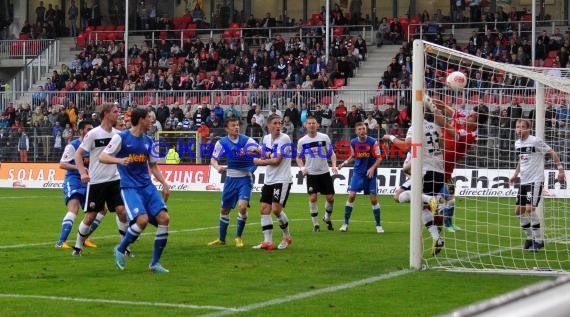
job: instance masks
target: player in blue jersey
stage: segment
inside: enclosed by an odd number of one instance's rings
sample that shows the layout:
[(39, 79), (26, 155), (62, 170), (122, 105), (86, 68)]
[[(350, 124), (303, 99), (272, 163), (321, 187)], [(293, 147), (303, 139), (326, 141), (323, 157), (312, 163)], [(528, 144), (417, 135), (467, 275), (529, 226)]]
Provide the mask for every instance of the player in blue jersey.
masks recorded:
[(351, 140), (352, 155), (346, 160), (340, 164), (339, 169), (345, 166), (354, 160), (353, 174), (348, 188), (349, 196), (345, 206), (344, 224), (338, 229), (342, 232), (347, 232), (354, 202), (356, 197), (356, 193), (362, 191), (369, 196), (375, 221), (377, 233), (383, 233), (384, 229), (381, 225), (381, 213), (380, 206), (377, 199), (377, 169), (382, 160), (382, 151), (376, 139), (367, 135), (367, 126), (362, 122), (355, 124), (356, 137)]
[[(75, 152), (81, 143), (85, 134), (94, 127), (90, 121), (83, 121), (79, 123), (78, 128), (80, 137), (70, 142), (66, 147), (60, 161), (60, 168), (65, 169), (66, 173), (63, 184), (64, 200), (68, 210), (62, 221), (62, 226), (59, 239), (55, 245), (56, 248), (69, 249), (73, 248), (66, 242), (70, 233), (75, 219), (80, 208), (84, 205), (87, 186), (81, 180), (79, 173), (75, 164)], [(84, 246), (96, 248), (96, 246), (90, 239), (84, 241)], [(84, 166), (88, 166), (89, 156), (89, 151), (83, 155)], [(98, 227), (99, 223), (94, 221), (90, 228), (90, 234)]]
[[(253, 173), (257, 167), (253, 162), (253, 158), (256, 152), (261, 153), (259, 145), (252, 138), (238, 133), (240, 128), (238, 118), (228, 118), (225, 122), (225, 128), (227, 135), (216, 142), (211, 160), (211, 164), (220, 174), (226, 173), (223, 192), (222, 192), (220, 216), (219, 221), (219, 238), (209, 243), (209, 245), (222, 245), (226, 244), (227, 229), (230, 221), (229, 215), (230, 211), (238, 205), (237, 228), (235, 243), (236, 247), (240, 248), (244, 246), (244, 242), (242, 236), (248, 216), (247, 210), (249, 205), (253, 183)], [(227, 158), (227, 167), (220, 166), (220, 160), (223, 155)]]
[[(121, 195), (124, 201), (126, 212), (130, 226), (120, 244), (116, 247), (114, 252), (116, 265), (119, 270), (125, 270), (125, 252), (128, 246), (136, 240), (149, 223), (157, 227), (154, 243), (154, 248), (152, 260), (148, 271), (162, 273), (170, 272), (158, 262), (167, 243), (169, 219), (165, 202), (169, 196), (169, 185), (162, 176), (157, 164), (157, 158), (149, 154), (149, 150), (153, 145), (153, 140), (145, 134), (153, 122), (147, 110), (142, 108), (137, 108), (132, 113), (131, 118), (132, 128), (121, 132), (113, 137), (106, 148), (99, 156), (100, 161), (105, 164), (117, 164), (120, 176)], [(162, 198), (152, 181), (149, 171), (149, 165), (152, 176), (162, 184)]]

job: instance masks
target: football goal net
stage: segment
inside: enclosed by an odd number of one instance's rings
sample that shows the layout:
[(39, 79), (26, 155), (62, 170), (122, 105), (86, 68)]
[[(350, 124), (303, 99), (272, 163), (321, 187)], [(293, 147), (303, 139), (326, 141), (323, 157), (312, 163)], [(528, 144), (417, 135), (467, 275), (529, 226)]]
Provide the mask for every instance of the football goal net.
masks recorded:
[[(417, 39), (413, 44), (413, 109), (418, 110), (412, 112), (413, 143), (423, 143), (423, 99), (426, 94), (450, 107), (445, 119), (457, 132), (454, 140), (460, 143), (465, 133), (473, 133), (477, 138), (462, 144), (468, 149), (465, 154), (444, 155), (448, 161), (455, 160), (455, 168), (447, 187), (454, 192), (455, 196), (438, 195), (438, 205), (435, 220), (441, 220), (440, 233), (445, 245), (437, 255), (432, 255), (432, 238), (422, 221), (422, 150), (412, 161), (412, 179), (410, 264), (414, 269), (425, 267), (464, 271), (517, 272), (547, 274), (570, 272), (570, 192), (566, 188), (566, 182), (559, 179), (560, 167), (551, 154), (544, 155), (544, 163), (531, 167), (531, 173), (544, 169), (543, 187), (533, 186), (521, 199), (531, 201), (541, 195), (536, 208), (522, 208), (516, 213), (516, 198), (521, 185), (520, 177), (510, 182), (518, 162), (544, 150), (539, 143), (514, 146), (518, 138), (516, 126), (519, 119), (524, 118), (530, 120), (530, 134), (543, 140), (560, 158), (563, 170), (568, 168), (570, 131), (570, 75), (567, 69), (528, 67), (513, 64), (520, 59), (531, 58), (523, 51), (519, 51), (511, 64), (497, 62), (488, 58), (492, 52), (481, 52), (477, 57)], [(446, 77), (454, 71), (461, 71), (467, 79), (465, 88), (452, 89), (446, 85)], [(475, 110), (485, 109), (489, 114), (487, 120), (469, 128), (469, 115)], [(442, 136), (439, 144), (443, 153), (455, 150), (444, 142)]]

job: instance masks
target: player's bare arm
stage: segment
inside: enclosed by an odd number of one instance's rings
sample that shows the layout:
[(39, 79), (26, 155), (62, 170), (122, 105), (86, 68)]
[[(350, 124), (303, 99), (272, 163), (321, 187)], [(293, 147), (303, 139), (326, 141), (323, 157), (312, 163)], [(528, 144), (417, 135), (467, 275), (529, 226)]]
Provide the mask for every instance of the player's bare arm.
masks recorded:
[(558, 177), (558, 179), (561, 183), (565, 181), (565, 173), (563, 165), (558, 154), (552, 149), (551, 149), (546, 153), (550, 155), (559, 172)]
[(99, 157), (100, 162), (106, 164), (115, 164), (119, 165), (126, 166), (131, 163), (131, 159), (128, 157), (121, 158), (117, 158), (107, 153), (103, 152), (102, 152)]
[(521, 160), (517, 161), (517, 167), (516, 165), (515, 171), (513, 175), (510, 179), (510, 183), (513, 184), (516, 182), (516, 178), (517, 179), (520, 172), (520, 161)]
[(222, 166), (220, 166), (218, 161), (217, 158), (213, 157), (211, 159), (211, 163), (210, 163), (214, 169), (215, 169), (221, 174), (222, 174), (226, 171), (226, 167)]
[(89, 182), (90, 178), (88, 174), (88, 170), (87, 169), (83, 163), (83, 157), (86, 152), (85, 150), (80, 147), (76, 150), (75, 154), (75, 158), (76, 168), (79, 171), (81, 179), (82, 182), (85, 183)]
[(169, 191), (169, 185), (164, 178), (156, 162), (149, 162), (149, 166), (152, 174), (158, 182), (162, 184), (162, 195), (165, 202), (167, 202), (168, 199), (170, 194)]

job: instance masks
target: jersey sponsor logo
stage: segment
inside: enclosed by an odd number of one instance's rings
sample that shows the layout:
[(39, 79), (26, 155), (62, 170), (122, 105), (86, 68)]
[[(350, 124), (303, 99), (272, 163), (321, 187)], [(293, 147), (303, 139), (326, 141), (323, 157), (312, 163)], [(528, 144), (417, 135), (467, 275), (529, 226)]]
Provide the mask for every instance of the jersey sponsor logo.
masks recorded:
[(148, 156), (145, 154), (129, 154), (128, 158), (129, 157), (130, 158), (132, 162), (137, 163), (143, 163), (148, 161)]
[(536, 149), (536, 147), (532, 146), (530, 147), (524, 147), (518, 148), (516, 149), (516, 153), (517, 155), (533, 153), (537, 152)]
[(110, 143), (111, 139), (112, 138), (106, 138), (102, 139), (95, 139), (94, 142), (95, 147), (105, 147)]

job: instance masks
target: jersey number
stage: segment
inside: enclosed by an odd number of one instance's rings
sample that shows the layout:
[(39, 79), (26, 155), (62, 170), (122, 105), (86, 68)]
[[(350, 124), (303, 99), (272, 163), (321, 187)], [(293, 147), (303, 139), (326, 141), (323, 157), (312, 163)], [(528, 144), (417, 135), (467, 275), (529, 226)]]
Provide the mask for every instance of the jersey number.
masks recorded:
[(440, 152), (439, 134), (436, 130), (432, 132), (428, 133), (425, 134), (426, 145), (428, 145), (428, 152), (431, 153), (436, 152)]

